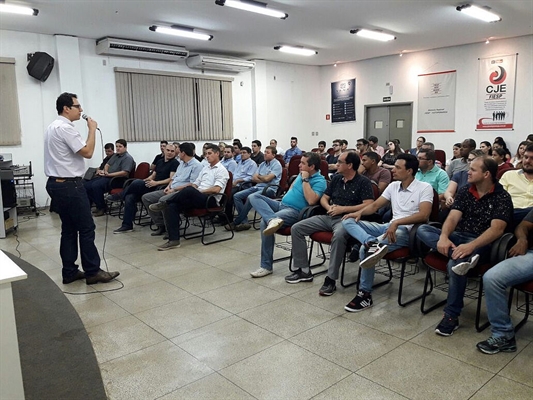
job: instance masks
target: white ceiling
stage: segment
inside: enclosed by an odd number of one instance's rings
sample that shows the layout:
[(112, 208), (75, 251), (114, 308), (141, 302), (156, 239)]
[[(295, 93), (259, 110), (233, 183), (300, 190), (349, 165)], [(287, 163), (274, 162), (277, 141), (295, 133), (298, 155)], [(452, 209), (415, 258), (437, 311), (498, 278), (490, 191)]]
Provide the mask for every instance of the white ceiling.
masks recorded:
[[(483, 42), (488, 38), (499, 39), (533, 34), (533, 0), (479, 0), (473, 4), (490, 7), (502, 17), (502, 21), (490, 24), (473, 19), (455, 10), (455, 7), (467, 2), (440, 0), (268, 0), (269, 7), (276, 8), (290, 14), (286, 21), (217, 5), (213, 0), (8, 0), (7, 3), (29, 5), (40, 10), (38, 17), (29, 17), (1, 14), (0, 29), (38, 33), (71, 35), (83, 38), (99, 39), (106, 36), (183, 46), (193, 53), (204, 53), (312, 65), (330, 65), (336, 62), (347, 62), (389, 55), (479, 42)], [(149, 31), (148, 27), (154, 24), (163, 25), (174, 24), (198, 28), (215, 36), (210, 42), (173, 37)], [(384, 30), (398, 37), (392, 42), (383, 43), (357, 37), (348, 32), (359, 27)], [(282, 44), (305, 46), (317, 50), (319, 55), (311, 57), (294, 56), (275, 51), (272, 47)]]

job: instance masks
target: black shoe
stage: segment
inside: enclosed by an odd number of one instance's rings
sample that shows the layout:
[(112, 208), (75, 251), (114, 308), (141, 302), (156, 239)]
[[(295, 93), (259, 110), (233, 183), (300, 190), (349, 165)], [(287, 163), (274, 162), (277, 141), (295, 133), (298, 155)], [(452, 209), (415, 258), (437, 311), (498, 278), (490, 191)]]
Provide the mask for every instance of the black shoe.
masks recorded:
[(114, 230), (113, 233), (116, 234), (120, 234), (129, 232), (133, 232), (133, 228), (129, 228), (124, 226), (121, 226), (121, 227)]
[(118, 202), (122, 200), (122, 196), (119, 194), (109, 194), (106, 198), (107, 201), (112, 202)]
[(93, 284), (101, 283), (105, 283), (109, 282), (121, 274), (118, 272), (108, 272), (101, 270), (96, 274), (96, 275), (88, 277), (86, 277), (86, 284), (90, 285)]
[(443, 318), (435, 330), (436, 333), (442, 336), (449, 336), (453, 335), (454, 331), (458, 329), (459, 325), (459, 322), (457, 317), (453, 317), (447, 314), (444, 314)]
[(343, 308), (349, 312), (358, 312), (368, 308), (372, 306), (373, 304), (371, 293), (360, 290), (355, 298)]
[(319, 289), (319, 295), (324, 296), (331, 296), (336, 291), (336, 287), (335, 280), (332, 279), (326, 276), (323, 286)]
[(157, 227), (159, 228), (155, 231), (151, 233), (151, 236), (160, 236), (166, 233), (166, 230), (164, 226), (162, 227)]
[(356, 245), (353, 246), (349, 256), (348, 260), (350, 263), (354, 263), (358, 261), (359, 259), (360, 246), (356, 244)]
[(76, 274), (72, 277), (67, 278), (63, 277), (62, 283), (65, 284), (69, 284), (73, 282), (78, 280), (85, 279), (85, 273), (79, 270), (78, 270)]
[(300, 269), (299, 269), (290, 275), (285, 277), (285, 280), (287, 283), (294, 284), (301, 282), (312, 282), (313, 280), (313, 276), (311, 272), (307, 273), (304, 272)]
[(491, 337), (484, 341), (477, 343), (476, 347), (482, 352), (486, 354), (495, 354), (499, 352), (516, 352), (517, 349), (515, 337), (509, 339), (502, 337), (494, 338), (496, 337)]

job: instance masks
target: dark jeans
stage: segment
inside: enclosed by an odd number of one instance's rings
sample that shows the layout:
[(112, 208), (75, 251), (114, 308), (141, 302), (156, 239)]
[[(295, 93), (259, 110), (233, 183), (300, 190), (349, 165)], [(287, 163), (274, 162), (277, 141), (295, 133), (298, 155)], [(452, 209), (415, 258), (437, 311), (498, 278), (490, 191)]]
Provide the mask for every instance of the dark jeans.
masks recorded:
[(78, 271), (78, 267), (75, 263), (78, 256), (78, 235), (81, 255), (81, 264), (86, 276), (92, 276), (98, 273), (100, 269), (100, 258), (94, 242), (95, 236), (95, 225), (91, 214), (90, 205), (84, 185), (81, 179), (73, 181), (57, 182), (55, 178), (49, 178), (47, 182), (46, 189), (52, 200), (53, 206), (53, 210), (59, 214), (62, 224), (60, 247), (60, 253), (63, 267), (62, 272), (63, 277), (68, 279), (74, 277)]
[(109, 185), (111, 178), (99, 176), (89, 181), (85, 181), (84, 185), (87, 193), (88, 198), (90, 202), (89, 204), (94, 203), (99, 210), (106, 210), (106, 205), (104, 197), (104, 194), (109, 191)]
[[(208, 196), (191, 186), (188, 186), (176, 193), (172, 198), (167, 201), (167, 208), (162, 211), (165, 223), (165, 226), (170, 240), (179, 240), (180, 238), (179, 228), (181, 223), (180, 218), (180, 214), (190, 209), (197, 208), (204, 208), (207, 200)], [(211, 198), (209, 205), (210, 208), (216, 206), (216, 202), (215, 198)]]
[(143, 179), (136, 179), (125, 189), (122, 195), (125, 203), (124, 214), (124, 218), (122, 223), (122, 227), (133, 228), (133, 223), (137, 209), (137, 204), (141, 199), (143, 195), (152, 191), (157, 190), (157, 187), (147, 187)]

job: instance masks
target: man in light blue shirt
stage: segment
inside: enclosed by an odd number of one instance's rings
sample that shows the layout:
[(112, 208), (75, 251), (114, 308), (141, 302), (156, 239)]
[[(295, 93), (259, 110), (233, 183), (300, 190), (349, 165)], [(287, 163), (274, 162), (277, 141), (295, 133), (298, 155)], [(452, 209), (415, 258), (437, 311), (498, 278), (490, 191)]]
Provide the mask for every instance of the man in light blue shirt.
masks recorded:
[(244, 146), (240, 151), (241, 161), (237, 163), (237, 166), (233, 175), (233, 179), (232, 184), (233, 184), (231, 197), (227, 199), (225, 212), (229, 222), (233, 222), (234, 217), (233, 212), (234, 201), (233, 198), (236, 193), (252, 186), (252, 181), (253, 175), (257, 172), (258, 166), (251, 158), (252, 151), (251, 151), (250, 147)]
[(159, 211), (153, 211), (148, 207), (152, 204), (167, 200), (177, 192), (185, 187), (190, 186), (197, 178), (203, 167), (201, 163), (194, 157), (194, 148), (192, 143), (182, 143), (179, 148), (179, 153), (180, 163), (172, 180), (164, 190), (160, 190), (144, 194), (141, 199), (149, 214), (154, 224), (159, 228), (150, 235), (157, 236), (163, 235), (166, 231), (162, 213)]
[(441, 201), (444, 197), (444, 194), (449, 184), (450, 180), (447, 173), (441, 168), (435, 165), (436, 156), (434, 150), (422, 148), (418, 153), (419, 169), (415, 177), (418, 181), (429, 183), (438, 194)]
[(233, 146), (229, 145), (226, 145), (224, 149), (223, 157), (221, 161), (220, 161), (223, 166), (230, 172), (234, 175), (237, 167), (237, 163), (233, 158)]
[(285, 151), (284, 158), (285, 164), (288, 166), (289, 163), (291, 158), (295, 155), (301, 155), (302, 151), (297, 147), (298, 139), (295, 137), (291, 137), (291, 145), (289, 149)]
[[(250, 229), (251, 226), (247, 223), (248, 217), (248, 213), (252, 207), (247, 200), (248, 196), (256, 192), (261, 192), (269, 185), (277, 185), (280, 181), (282, 173), (282, 167), (278, 160), (275, 159), (277, 152), (276, 148), (272, 146), (267, 146), (264, 153), (265, 161), (261, 163), (256, 173), (253, 175), (252, 180), (256, 185), (247, 189), (240, 191), (233, 196), (234, 201), (238, 215), (234, 223), (234, 228), (238, 231)], [(274, 197), (278, 187), (273, 187), (268, 189), (267, 194), (270, 197)], [(225, 227), (229, 230), (229, 226)]]

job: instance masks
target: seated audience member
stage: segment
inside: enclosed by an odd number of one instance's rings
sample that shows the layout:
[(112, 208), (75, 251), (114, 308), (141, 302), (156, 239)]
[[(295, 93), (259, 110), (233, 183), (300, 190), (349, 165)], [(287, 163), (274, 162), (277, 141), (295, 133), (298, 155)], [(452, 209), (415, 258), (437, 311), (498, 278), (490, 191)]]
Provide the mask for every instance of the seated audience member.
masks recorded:
[(106, 156), (103, 160), (101, 164), (97, 169), (95, 173), (96, 175), (100, 175), (100, 173), (104, 171), (104, 168), (110, 159), (114, 154), (114, 144), (112, 143), (106, 143), (104, 147), (104, 149)]
[(172, 144), (175, 146), (176, 150), (176, 152), (178, 152), (180, 144), (180, 143), (176, 141), (175, 140)]
[(155, 236), (159, 236), (164, 234), (166, 230), (163, 217), (160, 211), (152, 211), (149, 206), (160, 201), (164, 202), (168, 200), (173, 194), (178, 192), (184, 188), (193, 184), (197, 178), (203, 167), (199, 161), (194, 156), (194, 145), (191, 143), (182, 143), (178, 150), (178, 155), (180, 160), (179, 165), (169, 184), (164, 189), (151, 192), (144, 194), (141, 199), (147, 210), (153, 223), (157, 226), (157, 230), (150, 235)]
[(276, 148), (277, 152), (277, 154), (283, 156), (285, 152), (278, 144), (276, 139), (271, 139), (270, 142), (270, 146), (272, 146)]
[(491, 337), (477, 344), (477, 349), (486, 354), (495, 354), (499, 352), (515, 352), (517, 348), (514, 328), (509, 314), (507, 289), (512, 286), (533, 280), (533, 240), (528, 240), (528, 236), (533, 239), (533, 210), (531, 210), (515, 230), (516, 243), (509, 251), (510, 257), (488, 270), (483, 276), (483, 284), (488, 317), (491, 327)]
[(381, 166), (387, 169), (391, 170), (394, 168), (395, 162), (398, 156), (402, 153), (399, 145), (395, 139), (388, 142), (388, 149), (385, 153), (381, 160)]
[(234, 174), (233, 173), (232, 190), (231, 197), (227, 199), (225, 212), (229, 222), (233, 222), (234, 217), (233, 212), (234, 201), (233, 198), (236, 193), (242, 190), (252, 186), (252, 179), (258, 168), (257, 164), (250, 158), (251, 154), (251, 149), (246, 146), (241, 148), (241, 160), (238, 164)]
[(526, 139), (526, 141), (531, 142), (533, 142), (533, 134), (529, 134)]
[(446, 168), (448, 168), (451, 162), (452, 161), (461, 157), (460, 156), (461, 143), (455, 143), (452, 148), (452, 158), (446, 161)]
[(370, 146), (368, 140), (361, 138), (362, 139), (358, 139), (356, 143), (357, 153), (358, 153), (361, 158), (362, 156), (362, 155), (370, 151), (371, 151)]
[[(431, 150), (435, 150), (435, 145), (431, 142), (426, 142), (422, 145), (421, 149)], [(439, 168), (443, 168), (443, 165), (441, 161), (437, 160), (435, 160), (435, 166), (436, 164)], [(458, 144), (460, 150), (460, 144)], [(454, 146), (455, 148), (455, 145)], [(455, 153), (454, 154), (455, 156)]]
[(332, 296), (336, 290), (336, 281), (339, 276), (339, 270), (345, 256), (348, 237), (343, 227), (342, 220), (343, 216), (367, 206), (373, 201), (373, 194), (370, 181), (358, 173), (360, 159), (356, 152), (343, 152), (338, 159), (338, 173), (334, 175), (324, 194), (320, 200), (320, 204), (326, 211), (326, 215), (316, 215), (292, 225), (291, 232), (293, 264), (297, 269), (294, 273), (284, 278), (287, 283), (294, 284), (301, 282), (313, 282), (313, 276), (310, 270), (306, 237), (316, 232), (322, 231), (333, 232), (333, 236), (330, 248), (330, 255), (328, 271), (323, 285), (319, 290), (319, 296)]
[(154, 170), (157, 163), (157, 161), (162, 160), (165, 158), (165, 152), (166, 146), (168, 143), (169, 142), (165, 140), (161, 140), (163, 141), (160, 141), (160, 153), (156, 155), (150, 166), (150, 171), (152, 171)]
[(418, 181), (429, 183), (438, 194), (440, 200), (444, 199), (444, 194), (450, 182), (450, 180), (446, 172), (441, 168), (435, 165), (435, 151), (423, 149), (418, 153), (419, 169), (415, 177)]
[(383, 157), (385, 153), (385, 151), (383, 147), (379, 145), (378, 144), (378, 138), (375, 136), (369, 136), (368, 139), (372, 151), (373, 151), (380, 155), (380, 157)]
[(493, 150), (500, 148), (504, 149), (505, 153), (505, 162), (510, 162), (511, 158), (511, 154), (509, 148), (508, 150), (507, 145), (505, 141), (500, 137), (496, 137), (492, 146)]
[[(190, 142), (191, 145), (193, 146), (194, 158), (200, 162), (201, 163), (203, 159), (203, 158), (196, 153), (196, 149), (194, 143)], [(202, 155), (203, 157), (203, 154)]]
[(248, 200), (252, 206), (262, 218), (260, 227), (261, 235), (261, 256), (260, 267), (250, 275), (254, 278), (260, 278), (273, 273), (273, 257), (275, 241), (274, 233), (282, 227), (288, 227), (297, 222), (300, 211), (304, 208), (318, 203), (327, 186), (326, 180), (320, 173), (321, 157), (316, 153), (305, 153), (302, 157), (299, 165), (300, 173), (296, 178), (289, 190), (283, 197), (281, 202), (257, 193), (250, 195)]
[(522, 166), (522, 159), (524, 155), (525, 151), (525, 150), (530, 143), (531, 142), (525, 141), (524, 141), (519, 144), (517, 151), (515, 155), (511, 160), (512, 165), (516, 168), (521, 168)]
[(476, 149), (476, 142), (472, 139), (466, 139), (461, 143), (461, 147), (460, 154), (461, 158), (452, 161), (447, 169), (448, 176), (451, 178), (455, 172), (464, 170), (469, 171), (469, 165), (467, 161), (468, 155), (470, 152)]
[(486, 141), (482, 141), (480, 144), (480, 150), (486, 155), (492, 156), (492, 146), (490, 142)]
[(180, 163), (176, 159), (176, 150), (175, 146), (171, 144), (167, 144), (165, 148), (165, 158), (156, 160), (155, 168), (149, 177), (145, 179), (135, 179), (121, 194), (109, 195), (106, 199), (110, 201), (119, 201), (124, 200), (125, 204), (122, 226), (114, 230), (114, 234), (119, 234), (133, 231), (133, 223), (137, 209), (137, 202), (141, 200), (142, 196), (147, 193), (152, 192), (170, 183)]
[[(269, 146), (265, 149), (265, 161), (261, 164), (252, 178), (252, 182), (256, 183), (256, 185), (238, 192), (233, 197), (233, 199), (238, 215), (234, 222), (232, 227), (237, 231), (248, 230), (251, 226), (247, 222), (248, 218), (248, 214), (252, 207), (247, 200), (250, 195), (257, 192), (262, 192), (264, 188), (270, 185), (277, 185), (280, 181), (282, 173), (282, 167), (278, 160), (275, 159), (276, 153), (276, 148)], [(269, 196), (274, 196), (278, 187), (273, 187), (267, 191)], [(226, 226), (227, 231), (231, 229), (229, 226)]]
[(409, 149), (409, 153), (413, 155), (417, 156), (422, 147), (422, 146), (426, 141), (425, 137), (421, 136), (417, 138), (416, 143), (416, 147)]
[[(418, 159), (410, 154), (400, 154), (397, 159), (393, 171), (394, 181), (389, 185), (378, 199), (363, 209), (345, 216), (343, 222), (345, 231), (361, 243), (360, 252), (360, 262), (361, 274), (358, 294), (352, 301), (345, 306), (345, 310), (351, 312), (358, 312), (372, 306), (373, 302), (371, 295), (375, 272), (375, 266), (387, 253), (409, 245), (409, 234), (414, 224), (427, 222), (432, 210), (433, 194), (433, 188), (427, 183), (419, 181), (414, 177), (419, 167)], [(361, 220), (363, 216), (373, 214), (390, 203), (392, 210), (392, 220), (388, 223), (383, 224)]]
[(241, 150), (243, 147), (241, 143), (239, 142), (234, 142), (233, 145), (234, 157), (234, 159), (238, 164), (241, 160)]
[[(454, 174), (450, 180), (450, 182), (444, 194), (444, 205), (449, 208), (453, 205), (455, 196), (458, 190), (464, 186), (468, 185), (468, 171), (459, 171)], [(485, 156), (484, 154), (479, 148), (470, 152), (467, 159), (467, 162), (470, 163), (477, 157)]]
[[(223, 155), (224, 151), (224, 150), (226, 147), (227, 146), (225, 142), (221, 141), (218, 144), (218, 146), (220, 150), (220, 154)], [(233, 154), (232, 155), (233, 157)]]
[(510, 195), (513, 203), (514, 212), (513, 217), (513, 221), (515, 225), (519, 223), (530, 210), (533, 209), (533, 143), (529, 143), (524, 153), (522, 160), (522, 168), (518, 170), (507, 171), (501, 178), (499, 182)]
[(261, 151), (262, 142), (258, 140), (254, 140), (253, 142), (252, 140), (252, 152), (251, 159), (259, 166), (264, 160), (264, 155)]
[(379, 166), (380, 157), (377, 153), (372, 151), (367, 151), (369, 152), (364, 153), (361, 160), (361, 166), (358, 171), (377, 185), (381, 194), (390, 183), (391, 181), (391, 172), (382, 167)]
[(341, 152), (345, 152), (348, 148), (348, 141), (346, 139), (342, 139), (340, 140), (341, 148)]
[(341, 140), (339, 139), (335, 139), (332, 144), (332, 148), (334, 149), (334, 154), (331, 154), (326, 157), (326, 160), (328, 164), (328, 171), (331, 175), (337, 171), (337, 161), (342, 152), (341, 149)]
[(298, 139), (295, 137), (291, 137), (290, 146), (290, 148), (285, 151), (284, 158), (285, 163), (288, 167), (291, 158), (295, 155), (301, 155), (302, 151), (297, 147)]
[(224, 146), (223, 155), (223, 160), (222, 158), (221, 163), (230, 173), (234, 174), (237, 167), (237, 163), (233, 158), (233, 146), (229, 145)]
[(318, 154), (322, 157), (326, 157), (329, 155), (326, 148), (327, 144), (325, 141), (319, 141), (318, 144)]
[(492, 158), (497, 162), (498, 168), (496, 179), (499, 180), (503, 174), (507, 171), (512, 170), (513, 168), (512, 164), (505, 162), (505, 160), (506, 154), (504, 149), (502, 148), (498, 148), (493, 150), (492, 154)]
[(447, 304), (444, 309), (444, 316), (434, 332), (445, 337), (452, 335), (459, 325), (459, 317), (464, 304), (463, 299), (467, 283), (466, 273), (480, 262), (489, 261), (491, 243), (503, 234), (512, 217), (512, 204), (511, 197), (496, 180), (497, 166), (495, 161), (489, 157), (479, 157), (470, 162), (469, 185), (460, 189), (450, 212), (444, 223), (442, 230), (430, 225), (422, 225), (417, 232), (417, 236), (425, 245), (450, 258), (447, 265), (449, 281)]
[[(171, 195), (167, 200), (152, 204), (149, 208), (153, 211), (162, 211), (165, 225), (168, 235), (168, 241), (158, 248), (159, 252), (180, 247), (180, 214), (190, 209), (197, 207), (203, 207), (207, 202), (209, 195), (216, 195), (224, 192), (229, 176), (229, 172), (220, 164), (220, 150), (218, 146), (214, 144), (209, 144), (206, 151), (206, 157), (210, 164), (204, 167), (193, 184), (185, 187), (176, 193)], [(221, 195), (212, 197), (209, 206), (214, 207), (220, 203)]]
[(95, 178), (89, 181), (85, 181), (84, 185), (90, 202), (95, 204), (96, 210), (92, 212), (95, 217), (103, 216), (105, 214), (106, 206), (104, 194), (109, 191), (109, 183), (112, 177), (122, 177), (127, 178), (135, 166), (135, 162), (131, 155), (127, 152), (127, 142), (123, 139), (119, 139), (115, 142), (116, 152), (104, 167), (103, 171), (99, 172)]

